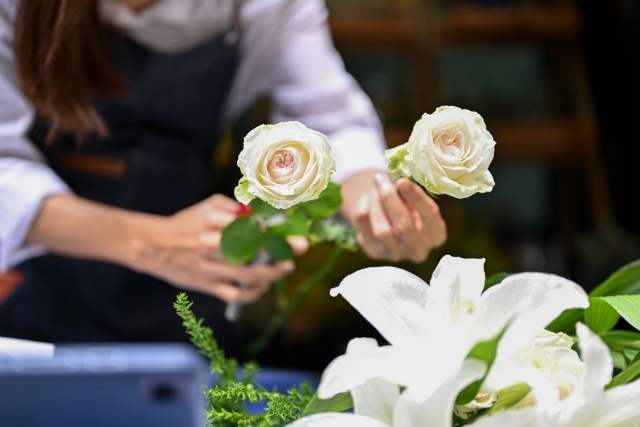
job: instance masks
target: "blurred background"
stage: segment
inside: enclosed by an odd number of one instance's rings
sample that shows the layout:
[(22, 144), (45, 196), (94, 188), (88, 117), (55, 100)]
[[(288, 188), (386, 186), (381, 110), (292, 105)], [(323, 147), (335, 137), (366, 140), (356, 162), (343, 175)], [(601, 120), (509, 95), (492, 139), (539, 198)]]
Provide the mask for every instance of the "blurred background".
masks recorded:
[[(499, 272), (540, 271), (555, 273), (573, 279), (588, 290), (625, 263), (640, 258), (640, 174), (640, 3), (636, 0), (613, 0), (597, 2), (586, 0), (327, 0), (333, 37), (348, 70), (372, 99), (384, 124), (389, 147), (406, 142), (416, 119), (440, 105), (454, 105), (481, 113), (497, 143), (496, 158), (491, 167), (497, 185), (492, 193), (461, 201), (443, 196), (438, 200), (449, 229), (449, 241), (422, 264), (399, 263), (427, 281), (442, 255), (485, 258), (487, 276)], [(349, 338), (378, 335), (342, 298), (332, 299), (327, 291), (349, 273), (374, 264), (359, 253), (344, 254), (337, 268), (309, 295), (271, 345), (256, 358), (264, 365), (319, 370), (344, 350)], [(299, 262), (297, 272), (287, 280), (284, 291), (246, 309), (238, 328), (247, 343), (260, 334), (271, 316), (303, 280), (323, 265), (332, 247), (316, 246)], [(231, 133), (236, 142), (252, 127), (267, 121), (268, 100), (262, 100), (240, 120)], [(16, 274), (0, 277), (0, 298), (15, 284)], [(230, 147), (227, 157), (235, 157)]]

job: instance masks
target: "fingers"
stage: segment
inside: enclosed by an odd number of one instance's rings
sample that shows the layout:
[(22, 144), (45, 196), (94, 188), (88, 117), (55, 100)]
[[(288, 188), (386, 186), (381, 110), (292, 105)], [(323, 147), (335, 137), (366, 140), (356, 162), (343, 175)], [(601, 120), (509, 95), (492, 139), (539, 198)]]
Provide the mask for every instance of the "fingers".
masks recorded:
[(228, 282), (224, 282), (216, 282), (208, 285), (205, 291), (206, 292), (228, 303), (238, 303), (245, 304), (253, 302), (257, 300), (265, 294), (270, 288), (270, 284), (266, 283), (260, 283), (248, 286), (240, 286)]
[(386, 175), (376, 174), (375, 178), (376, 190), (369, 195), (367, 204), (356, 209), (355, 221), (359, 231), (357, 239), (364, 252), (371, 258), (398, 261), (402, 259), (408, 259), (416, 263), (424, 261), (432, 249), (443, 244), (446, 239), (446, 226), (437, 205), (418, 185), (405, 179), (400, 180), (396, 187)]
[(287, 239), (293, 250), (295, 256), (300, 256), (306, 253), (309, 248), (309, 244), (308, 240), (304, 237), (300, 236), (291, 236), (287, 238)]
[(401, 243), (397, 246), (397, 255), (401, 258), (407, 258), (415, 262), (420, 262), (424, 260), (428, 254), (430, 247), (427, 243), (428, 239), (427, 233), (422, 226), (418, 227), (413, 215), (405, 202), (398, 193), (395, 186), (386, 175), (376, 174), (375, 176), (376, 186), (380, 195), (381, 205), (385, 214), (384, 220), (389, 221), (393, 234)]
[(406, 179), (400, 179), (397, 183), (397, 187), (402, 198), (415, 216), (419, 221), (420, 225), (428, 234), (433, 247), (441, 246), (447, 239), (446, 224), (441, 215), (439, 207), (434, 200), (430, 197), (416, 184)]
[(237, 212), (241, 205), (236, 201), (224, 195), (220, 194), (215, 194), (206, 200), (213, 206), (217, 208), (226, 210), (232, 213)]
[(361, 197), (354, 213), (354, 221), (358, 231), (356, 238), (360, 247), (369, 258), (376, 259), (385, 259), (385, 250), (374, 235), (371, 227), (370, 214), (370, 209), (372, 194), (369, 194)]
[(292, 261), (284, 261), (279, 263), (260, 265), (233, 265), (221, 263), (211, 265), (211, 273), (220, 276), (229, 281), (246, 284), (263, 283), (271, 283), (279, 280), (290, 273), (296, 268)]

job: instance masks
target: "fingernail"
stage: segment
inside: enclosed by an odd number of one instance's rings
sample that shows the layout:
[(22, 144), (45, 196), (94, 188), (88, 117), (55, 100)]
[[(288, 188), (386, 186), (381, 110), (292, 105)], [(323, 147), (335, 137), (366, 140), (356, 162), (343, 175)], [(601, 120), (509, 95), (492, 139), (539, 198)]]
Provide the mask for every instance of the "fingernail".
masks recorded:
[(405, 195), (409, 195), (411, 194), (413, 189), (409, 181), (404, 179), (400, 181), (399, 180), (397, 187), (402, 194)]
[(387, 176), (380, 173), (376, 173), (374, 177), (377, 185), (380, 192), (385, 193), (395, 192), (395, 188), (393, 184)]
[(249, 205), (239, 204), (237, 208), (236, 209), (235, 214), (238, 216), (247, 216), (251, 214), (252, 212), (251, 208)]

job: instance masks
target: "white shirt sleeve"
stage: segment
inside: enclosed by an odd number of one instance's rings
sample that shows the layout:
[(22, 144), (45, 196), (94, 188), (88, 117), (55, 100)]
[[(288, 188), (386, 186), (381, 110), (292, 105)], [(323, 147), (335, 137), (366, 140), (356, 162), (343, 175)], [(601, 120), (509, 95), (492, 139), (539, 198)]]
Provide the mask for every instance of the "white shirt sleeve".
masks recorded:
[(19, 262), (43, 252), (43, 248), (24, 244), (26, 236), (34, 219), (37, 214), (44, 199), (51, 194), (70, 191), (56, 174), (46, 166), (40, 152), (24, 137), (33, 120), (33, 109), (19, 89), (14, 60), (13, 46), (13, 20), (17, 2), (9, 0), (0, 0), (0, 272), (5, 271)]
[(269, 94), (272, 100), (272, 122), (297, 120), (311, 128), (326, 134), (332, 143), (337, 170), (334, 179), (339, 182), (356, 172), (368, 169), (386, 169), (387, 162), (384, 158), (385, 142), (381, 125), (372, 103), (355, 81), (345, 70), (341, 57), (334, 48), (327, 22), (327, 10), (322, 0), (295, 0), (265, 1), (255, 0), (245, 3), (243, 17), (247, 26), (242, 41), (243, 55), (230, 97), (231, 110), (237, 109), (238, 104), (247, 103), (246, 98), (260, 89)]

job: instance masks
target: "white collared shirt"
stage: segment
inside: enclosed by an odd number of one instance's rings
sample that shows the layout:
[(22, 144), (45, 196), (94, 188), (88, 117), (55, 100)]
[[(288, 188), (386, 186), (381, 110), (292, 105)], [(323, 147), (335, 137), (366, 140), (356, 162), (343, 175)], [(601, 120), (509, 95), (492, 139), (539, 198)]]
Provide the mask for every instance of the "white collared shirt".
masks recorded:
[[(240, 14), (244, 29), (240, 44), (240, 62), (225, 108), (224, 121), (228, 123), (236, 118), (261, 95), (268, 95), (272, 101), (271, 122), (297, 120), (314, 129), (327, 134), (332, 143), (337, 169), (334, 179), (339, 182), (355, 172), (370, 169), (385, 169), (384, 150), (385, 144), (381, 127), (372, 104), (351, 76), (345, 72), (341, 58), (334, 48), (327, 25), (327, 13), (323, 0), (245, 0)], [(44, 253), (43, 248), (25, 245), (26, 235), (44, 199), (52, 194), (70, 191), (63, 181), (48, 167), (41, 153), (25, 136), (34, 118), (34, 109), (19, 88), (13, 49), (13, 26), (18, 0), (0, 0), (0, 272), (30, 257)], [(211, 31), (199, 20), (204, 35)], [(197, 43), (199, 38), (189, 34), (190, 43)], [(184, 0), (158, 0), (164, 3), (178, 3)]]

